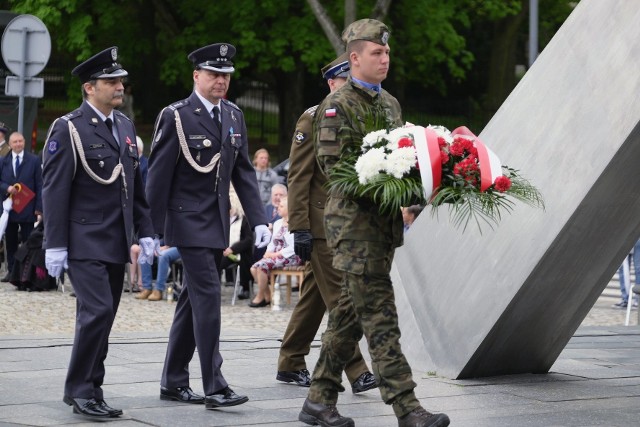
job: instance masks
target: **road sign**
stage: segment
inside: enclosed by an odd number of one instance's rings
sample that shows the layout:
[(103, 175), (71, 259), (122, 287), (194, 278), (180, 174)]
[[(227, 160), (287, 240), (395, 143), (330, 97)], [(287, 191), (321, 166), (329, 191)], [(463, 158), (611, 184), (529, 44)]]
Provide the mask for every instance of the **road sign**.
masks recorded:
[(8, 96), (21, 96), (35, 98), (42, 98), (44, 95), (44, 79), (40, 78), (32, 78), (24, 79), (24, 92), (21, 92), (21, 79), (15, 76), (6, 76), (5, 93)]
[(38, 18), (32, 15), (19, 15), (10, 21), (3, 32), (1, 45), (2, 51), (2, 57), (8, 69), (18, 76), (13, 78), (7, 77), (5, 89), (6, 95), (19, 96), (18, 121), (18, 132), (23, 133), (24, 100), (24, 96), (43, 97), (43, 84), (31, 79), (43, 70), (47, 63), (51, 52), (51, 41), (49, 33), (43, 22)]
[(51, 41), (49, 33), (43, 22), (38, 18), (32, 15), (19, 15), (9, 22), (4, 31), (2, 38), (2, 57), (8, 69), (16, 75), (26, 77), (33, 77), (42, 71), (47, 64), (51, 51)]

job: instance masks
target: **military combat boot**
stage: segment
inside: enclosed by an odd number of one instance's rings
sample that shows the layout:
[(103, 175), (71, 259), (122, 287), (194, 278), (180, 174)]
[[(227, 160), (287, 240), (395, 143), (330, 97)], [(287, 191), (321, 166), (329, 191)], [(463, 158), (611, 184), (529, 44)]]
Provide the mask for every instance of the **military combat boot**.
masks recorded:
[(303, 422), (310, 425), (319, 425), (323, 427), (355, 427), (354, 420), (350, 418), (341, 416), (338, 411), (335, 405), (327, 405), (311, 401), (307, 398), (304, 403), (298, 419)]
[(442, 413), (438, 414), (433, 414), (427, 411), (423, 407), (418, 407), (408, 414), (398, 419), (398, 427), (445, 427), (449, 425), (450, 421), (448, 416)]

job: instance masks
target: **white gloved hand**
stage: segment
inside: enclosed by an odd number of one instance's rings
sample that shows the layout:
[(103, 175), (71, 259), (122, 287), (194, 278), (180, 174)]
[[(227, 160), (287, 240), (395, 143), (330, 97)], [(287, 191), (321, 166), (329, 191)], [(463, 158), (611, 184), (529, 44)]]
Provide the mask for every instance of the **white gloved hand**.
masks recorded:
[(160, 246), (159, 239), (154, 239), (150, 237), (144, 237), (139, 240), (139, 244), (141, 248), (141, 252), (138, 258), (138, 264), (146, 263), (153, 266), (154, 257), (155, 253), (160, 250)]
[(3, 209), (5, 212), (9, 212), (12, 208), (12, 206), (13, 202), (11, 197), (7, 197), (2, 203)]
[(48, 272), (50, 276), (57, 278), (61, 275), (64, 269), (68, 268), (67, 260), (68, 256), (67, 248), (52, 248), (50, 249), (46, 249), (45, 254), (45, 265)]
[(258, 225), (254, 228), (256, 240), (255, 238), (255, 247), (260, 248), (267, 246), (271, 239), (271, 233), (266, 225)]

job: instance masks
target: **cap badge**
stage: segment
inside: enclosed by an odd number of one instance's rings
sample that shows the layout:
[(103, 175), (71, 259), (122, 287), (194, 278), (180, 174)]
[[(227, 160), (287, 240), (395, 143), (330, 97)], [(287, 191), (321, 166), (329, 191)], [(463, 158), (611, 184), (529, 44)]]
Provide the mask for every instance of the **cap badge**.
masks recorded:
[(224, 57), (225, 56), (227, 55), (228, 51), (228, 46), (226, 45), (222, 45), (220, 48), (220, 55)]
[(381, 41), (383, 44), (387, 44), (389, 37), (389, 32), (384, 31), (381, 37)]
[(112, 49), (111, 50), (111, 56), (114, 62), (115, 61), (117, 60), (117, 50), (118, 49), (114, 48)]

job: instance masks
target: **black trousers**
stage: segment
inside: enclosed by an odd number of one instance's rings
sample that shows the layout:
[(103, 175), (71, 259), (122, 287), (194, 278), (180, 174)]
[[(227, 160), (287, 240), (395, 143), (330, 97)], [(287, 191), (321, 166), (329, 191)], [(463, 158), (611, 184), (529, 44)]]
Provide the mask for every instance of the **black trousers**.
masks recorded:
[(223, 360), (219, 350), (219, 342), (221, 322), (220, 306), (221, 302), (221, 286), (218, 271), (222, 256), (222, 249), (191, 247), (178, 247), (182, 260), (184, 277), (182, 290), (179, 297), (170, 333), (161, 381), (162, 386), (170, 388), (189, 386), (189, 371), (188, 366), (197, 347), (200, 361), (204, 394), (210, 395), (225, 388), (228, 384), (220, 371)]
[(25, 242), (34, 229), (34, 221), (29, 222), (8, 222), (6, 230), (6, 245), (7, 255), (8, 271), (10, 272), (13, 267), (15, 259), (15, 254), (18, 247), (21, 242)]

